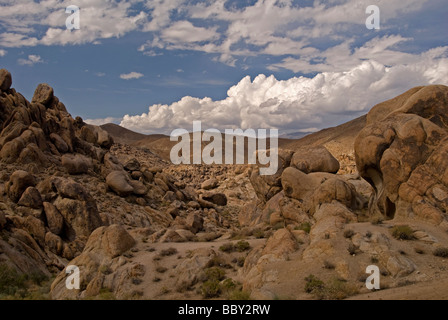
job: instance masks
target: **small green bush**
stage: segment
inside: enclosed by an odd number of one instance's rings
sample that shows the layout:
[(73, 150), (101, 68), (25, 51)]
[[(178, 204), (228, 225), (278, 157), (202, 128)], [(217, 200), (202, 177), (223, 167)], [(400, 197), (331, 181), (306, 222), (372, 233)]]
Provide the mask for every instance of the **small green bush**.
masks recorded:
[(240, 290), (233, 290), (229, 295), (229, 300), (244, 301), (251, 300), (250, 294), (248, 292)]
[(35, 284), (39, 286), (43, 285), (41, 284), (49, 280), (48, 276), (47, 276), (41, 272), (36, 271), (29, 274), (28, 278)]
[(201, 290), (202, 296), (206, 299), (210, 298), (219, 297), (220, 293), (221, 293), (220, 282), (217, 280), (207, 280), (207, 281), (203, 283)]
[(392, 234), (392, 236), (398, 240), (413, 240), (415, 239), (413, 235), (414, 231), (408, 226), (404, 225), (402, 226), (396, 226), (391, 230)]
[(220, 281), (224, 279), (225, 277), (225, 271), (222, 269), (218, 267), (213, 267), (205, 270), (205, 274), (207, 278), (207, 280), (215, 280)]
[(334, 279), (326, 288), (325, 293), (325, 299), (334, 300), (342, 300), (346, 298), (357, 294), (359, 291), (356, 286), (350, 284), (344, 281), (338, 279)]
[(234, 247), (233, 243), (227, 243), (223, 245), (219, 248), (222, 252), (230, 253), (234, 251), (235, 251), (235, 245)]
[(325, 288), (324, 283), (324, 282), (319, 279), (315, 276), (312, 274), (305, 278), (306, 283), (305, 286), (305, 292), (308, 293), (312, 294), (322, 290)]
[(241, 252), (248, 251), (251, 247), (249, 242), (241, 240), (242, 241), (237, 242), (236, 246), (235, 247), (238, 252)]
[(306, 278), (305, 292), (312, 294), (318, 299), (321, 300), (325, 299), (328, 300), (341, 300), (354, 295), (359, 292), (356, 286), (350, 284), (344, 281), (338, 279), (334, 279), (327, 285), (322, 281), (313, 275), (311, 275)]
[(26, 283), (27, 275), (19, 274), (16, 269), (5, 264), (0, 264), (0, 295), (15, 295), (18, 291), (22, 291), (26, 289)]
[(297, 230), (302, 230), (306, 232), (308, 234), (310, 233), (312, 225), (308, 222), (305, 222), (301, 224), (297, 227)]

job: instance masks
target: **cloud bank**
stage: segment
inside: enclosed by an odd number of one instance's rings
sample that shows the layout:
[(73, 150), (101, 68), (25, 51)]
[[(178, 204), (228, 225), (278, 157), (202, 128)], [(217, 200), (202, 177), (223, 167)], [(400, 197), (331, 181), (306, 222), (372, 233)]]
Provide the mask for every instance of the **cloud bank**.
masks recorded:
[(285, 132), (295, 132), (312, 128), (325, 128), (336, 118), (363, 114), (376, 104), (396, 96), (415, 86), (434, 84), (448, 84), (448, 47), (439, 47), (417, 55), (410, 56), (405, 60), (413, 63), (396, 63), (392, 66), (373, 60), (362, 61), (345, 71), (322, 72), (311, 78), (305, 77), (295, 77), (285, 81), (278, 80), (273, 76), (258, 75), (252, 82), (250, 77), (246, 77), (228, 90), (226, 99), (217, 101), (207, 98), (196, 98), (187, 96), (169, 105), (158, 104), (149, 107), (149, 112), (139, 115), (126, 115), (121, 123), (122, 126), (132, 130), (144, 133), (162, 132), (168, 134), (173, 130), (179, 128), (191, 129), (193, 121), (201, 120), (204, 127), (221, 129), (230, 128), (254, 129), (263, 128), (275, 128)]
[[(148, 36), (137, 48), (144, 55), (152, 57), (165, 50), (190, 50), (210, 54), (213, 60), (237, 67), (237, 62), (247, 57), (262, 55), (273, 56), (283, 61), (274, 63), (269, 67), (273, 70), (284, 68), (298, 72), (311, 72), (338, 71), (332, 53), (350, 48), (350, 44), (356, 40), (365, 42), (369, 40), (369, 33), (365, 33), (366, 9), (371, 4), (372, 0), (302, 1), (290, 0), (272, 1), (262, 0), (247, 2), (220, 0), (117, 0), (113, 1), (95, 0), (77, 0), (76, 5), (80, 7), (81, 29), (73, 32), (66, 29), (65, 21), (68, 17), (64, 9), (73, 3), (68, 0), (50, 0), (40, 1), (18, 0), (8, 0), (1, 6), (0, 17), (0, 47), (18, 47), (44, 45), (75, 45), (89, 43), (99, 43), (102, 39), (119, 38), (133, 32), (140, 32)], [(381, 10), (381, 22), (391, 35), (413, 27), (408, 21), (407, 16), (419, 11), (427, 4), (440, 4), (443, 0), (378, 0), (374, 2)], [(328, 43), (332, 48), (322, 48), (322, 42)], [(433, 35), (441, 32), (435, 24)], [(326, 59), (334, 60), (327, 63)]]

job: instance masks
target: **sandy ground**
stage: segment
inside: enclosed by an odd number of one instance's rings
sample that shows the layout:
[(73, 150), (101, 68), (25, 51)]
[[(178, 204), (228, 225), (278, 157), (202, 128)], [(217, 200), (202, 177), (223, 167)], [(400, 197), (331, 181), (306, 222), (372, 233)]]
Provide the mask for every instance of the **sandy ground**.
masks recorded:
[(419, 283), (399, 288), (395, 288), (359, 295), (352, 297), (346, 300), (448, 300), (448, 274), (447, 278), (430, 281), (429, 282)]

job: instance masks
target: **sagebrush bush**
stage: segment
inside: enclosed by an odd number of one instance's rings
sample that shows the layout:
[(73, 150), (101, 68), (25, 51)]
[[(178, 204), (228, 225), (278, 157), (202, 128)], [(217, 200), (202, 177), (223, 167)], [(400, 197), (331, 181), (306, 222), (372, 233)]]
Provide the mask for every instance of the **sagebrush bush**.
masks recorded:
[(249, 242), (241, 240), (241, 241), (238, 242), (235, 247), (238, 252), (243, 252), (249, 250), (251, 247)]
[(220, 282), (217, 280), (206, 280), (208, 281), (204, 282), (201, 288), (202, 297), (206, 299), (210, 298), (219, 297), (220, 293), (221, 293)]
[(215, 280), (220, 281), (224, 279), (225, 277), (225, 271), (222, 269), (218, 267), (213, 267), (205, 270), (205, 274), (207, 278), (207, 280)]
[(235, 245), (234, 247), (233, 243), (227, 243), (223, 245), (218, 249), (223, 252), (230, 253), (234, 251), (235, 251)]
[(392, 232), (392, 236), (398, 240), (414, 240), (415, 238), (413, 234), (415, 232), (409, 226), (403, 225), (401, 226), (396, 226), (390, 231)]
[(297, 228), (297, 230), (302, 230), (306, 232), (308, 234), (310, 233), (312, 225), (308, 222), (303, 222), (305, 223), (301, 223)]

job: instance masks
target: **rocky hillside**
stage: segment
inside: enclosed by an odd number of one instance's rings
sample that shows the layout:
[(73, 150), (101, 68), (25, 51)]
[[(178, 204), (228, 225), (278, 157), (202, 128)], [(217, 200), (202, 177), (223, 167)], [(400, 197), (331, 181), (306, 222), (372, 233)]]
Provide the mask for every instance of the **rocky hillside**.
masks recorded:
[[(448, 88), (441, 86), (416, 88), (395, 99), (376, 106), (367, 116), (339, 128), (322, 132), (295, 145), (284, 146), (279, 154), (280, 168), (274, 176), (260, 176), (258, 166), (194, 165), (175, 166), (164, 159), (165, 148), (161, 153), (150, 145), (129, 144), (127, 140), (137, 141), (139, 137), (130, 132), (121, 135), (124, 140), (114, 144), (112, 135), (120, 135), (120, 127), (97, 127), (85, 124), (81, 118), (73, 118), (48, 84), (39, 84), (30, 103), (12, 88), (12, 75), (2, 68), (0, 78), (0, 273), (10, 281), (0, 287), (0, 298), (25, 298), (30, 290), (46, 291), (42, 280), (23, 290), (34, 279), (48, 279), (47, 297), (54, 299), (195, 299), (202, 298), (247, 299), (338, 299), (369, 293), (365, 286), (366, 267), (373, 264), (380, 268), (382, 289), (392, 288), (395, 297), (404, 286), (412, 284), (426, 288), (426, 283), (445, 283), (448, 234), (446, 207), (447, 183), (444, 179), (447, 166), (443, 159), (447, 134)], [(68, 290), (65, 285), (67, 265), (80, 267), (81, 290)], [(344, 148), (332, 148), (332, 141), (343, 141)]]

